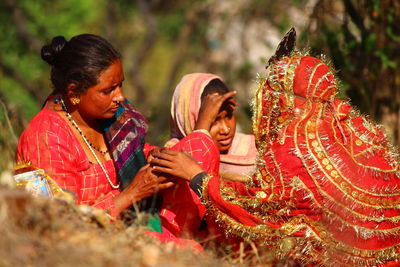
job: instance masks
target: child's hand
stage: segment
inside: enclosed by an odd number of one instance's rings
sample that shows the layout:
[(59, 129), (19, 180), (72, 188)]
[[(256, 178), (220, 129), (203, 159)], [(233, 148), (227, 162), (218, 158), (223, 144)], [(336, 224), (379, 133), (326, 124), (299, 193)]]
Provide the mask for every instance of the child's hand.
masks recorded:
[(199, 112), (199, 116), (195, 125), (194, 130), (203, 129), (210, 131), (211, 126), (214, 122), (222, 106), (226, 101), (229, 106), (235, 111), (237, 103), (232, 97), (236, 94), (236, 90), (232, 92), (229, 92), (222, 95), (217, 93), (206, 95), (202, 102)]

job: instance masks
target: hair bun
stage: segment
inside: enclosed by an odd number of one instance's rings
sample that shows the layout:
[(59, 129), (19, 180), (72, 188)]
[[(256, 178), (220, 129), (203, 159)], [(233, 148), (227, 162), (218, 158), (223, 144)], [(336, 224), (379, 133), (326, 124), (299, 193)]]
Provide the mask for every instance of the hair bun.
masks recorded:
[(52, 39), (52, 40), (51, 44), (43, 46), (41, 50), (41, 55), (42, 59), (48, 63), (48, 64), (53, 66), (55, 63), (57, 56), (62, 50), (66, 44), (67, 43), (66, 39), (62, 36), (57, 36)]

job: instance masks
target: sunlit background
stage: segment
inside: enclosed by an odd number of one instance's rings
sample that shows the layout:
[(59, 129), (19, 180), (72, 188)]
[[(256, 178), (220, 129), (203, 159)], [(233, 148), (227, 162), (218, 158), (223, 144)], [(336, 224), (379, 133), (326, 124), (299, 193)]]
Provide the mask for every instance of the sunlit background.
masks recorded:
[(80, 33), (95, 33), (108, 39), (122, 53), (125, 76), (124, 90), (126, 95), (149, 120), (149, 131), (147, 141), (160, 146), (169, 138), (169, 111), (171, 95), (182, 75), (193, 72), (211, 72), (221, 76), (232, 90), (237, 90), (239, 106), (238, 115), (241, 131), (251, 133), (251, 103), (256, 84), (256, 75), (265, 75), (265, 63), (273, 53), (280, 39), (290, 27), (294, 26), (298, 34), (297, 48), (301, 50), (309, 49), (312, 56), (323, 54), (330, 58), (339, 78), (342, 82), (339, 96), (344, 99), (350, 98), (352, 103), (365, 113), (384, 125), (387, 133), (396, 145), (400, 142), (400, 0), (305, 0), (289, 1), (261, 0), (117, 0), (113, 1), (99, 0), (1, 0), (0, 6), (0, 172), (12, 170), (14, 153), (18, 137), (29, 121), (40, 109), (46, 97), (52, 90), (49, 78), (49, 67), (40, 57), (40, 48), (55, 36), (62, 35), (68, 39)]

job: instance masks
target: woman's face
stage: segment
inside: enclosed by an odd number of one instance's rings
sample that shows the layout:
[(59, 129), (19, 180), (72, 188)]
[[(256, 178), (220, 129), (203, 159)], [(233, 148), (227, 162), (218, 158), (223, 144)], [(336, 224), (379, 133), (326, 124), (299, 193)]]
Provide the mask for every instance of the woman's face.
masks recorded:
[(210, 129), (210, 133), (211, 137), (215, 140), (218, 148), (221, 154), (226, 154), (231, 146), (235, 134), (236, 126), (236, 118), (233, 113), (233, 109), (229, 102), (225, 102), (222, 106), (219, 113), (216, 118)]
[(79, 112), (81, 116), (90, 119), (102, 119), (111, 118), (115, 113), (119, 106), (118, 102), (122, 102), (124, 100), (122, 84), (124, 80), (124, 76), (121, 61), (117, 60), (100, 74), (97, 84), (87, 89), (88, 90), (79, 96), (80, 100), (78, 107)]

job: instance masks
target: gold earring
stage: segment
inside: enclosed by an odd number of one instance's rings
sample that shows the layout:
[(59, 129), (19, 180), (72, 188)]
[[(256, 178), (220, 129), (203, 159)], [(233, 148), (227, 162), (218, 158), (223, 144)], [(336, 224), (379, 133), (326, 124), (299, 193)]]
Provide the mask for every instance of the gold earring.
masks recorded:
[(80, 99), (78, 98), (72, 98), (71, 103), (74, 105), (76, 105), (80, 103)]

